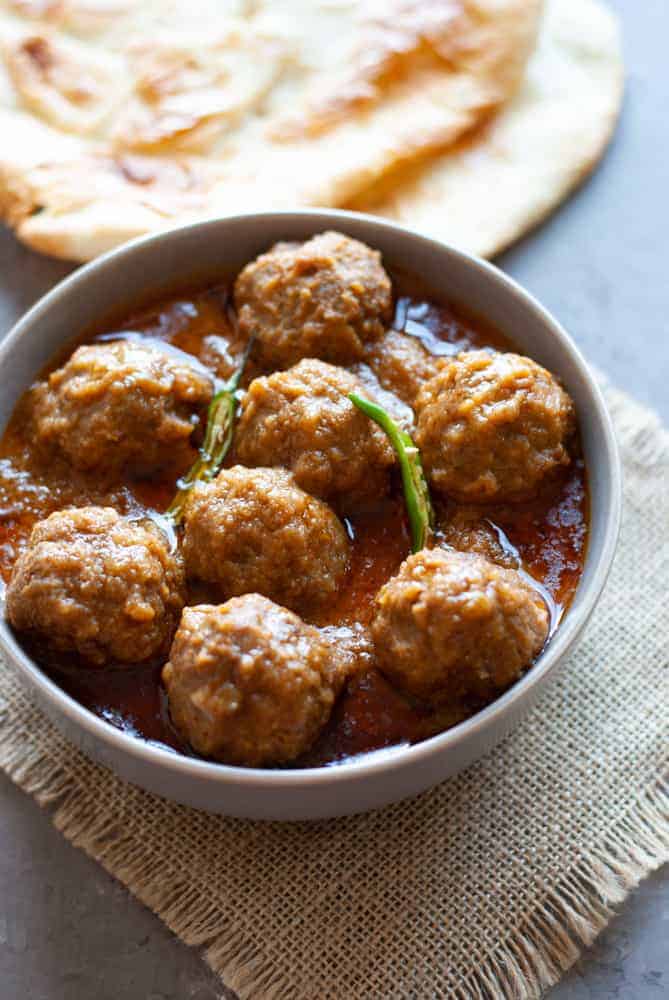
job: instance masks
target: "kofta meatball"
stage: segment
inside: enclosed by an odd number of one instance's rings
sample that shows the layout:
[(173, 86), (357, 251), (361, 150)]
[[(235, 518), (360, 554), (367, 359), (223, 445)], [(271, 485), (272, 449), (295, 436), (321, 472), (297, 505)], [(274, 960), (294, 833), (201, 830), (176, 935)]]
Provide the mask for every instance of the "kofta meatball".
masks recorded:
[(282, 466), (291, 470), (299, 487), (323, 499), (331, 499), (344, 509), (387, 492), (389, 478), (389, 469), (395, 458), (384, 433), (348, 399), (348, 393), (353, 392), (369, 397), (362, 383), (348, 371), (317, 360), (307, 359), (286, 371), (255, 379), (248, 389), (237, 431), (237, 457), (244, 464), (250, 466)]
[(433, 377), (445, 363), (445, 359), (430, 354), (421, 344), (418, 339), (395, 330), (390, 330), (379, 340), (368, 345), (365, 351), (365, 359), (383, 388), (391, 392), (409, 406), (413, 407), (417, 396), (424, 383)]
[(331, 647), (315, 627), (305, 624), (296, 614), (257, 594), (246, 594), (219, 606), (203, 605), (185, 608), (162, 677), (167, 689), (171, 714), (175, 725), (197, 752), (225, 763), (252, 766), (286, 763), (310, 748), (329, 717), (343, 679), (334, 667)]
[(35, 440), (40, 451), (61, 453), (73, 467), (84, 472), (101, 472), (106, 476), (116, 477), (124, 468), (139, 474), (148, 474), (162, 467), (178, 463), (185, 467), (192, 459), (190, 440), (198, 415), (204, 413), (213, 391), (213, 383), (208, 374), (175, 355), (156, 347), (130, 340), (120, 340), (78, 347), (64, 366), (53, 372), (33, 389), (33, 420)]
[(351, 363), (362, 356), (364, 344), (382, 334), (391, 316), (392, 298), (391, 283), (381, 263), (381, 254), (356, 240), (335, 232), (325, 232), (303, 243), (280, 243), (245, 267), (236, 280), (234, 294), (241, 332), (247, 337), (256, 336), (255, 355), (266, 368), (286, 368), (307, 356), (343, 364)]
[(377, 596), (375, 615), (371, 628), (379, 667), (393, 684), (416, 698), (437, 705), (457, 702), (468, 697), (489, 700), (518, 678), (542, 648), (549, 631), (549, 612), (540, 594), (514, 570), (495, 565), (479, 555), (437, 548), (418, 552), (405, 560), (397, 574), (382, 587)]
[(73, 652), (92, 665), (133, 664), (167, 655), (183, 604), (183, 570), (179, 557), (171, 552), (167, 537), (152, 521), (131, 521), (111, 508), (90, 506), (62, 510), (35, 524), (28, 545), (15, 564), (7, 591), (7, 616), (14, 629), (39, 640), (54, 651)]
[(429, 479), (434, 488), (461, 502), (502, 502), (526, 499), (534, 495), (544, 479), (571, 461), (567, 446), (575, 426), (574, 408), (570, 398), (553, 375), (532, 360), (513, 353), (496, 353), (481, 350), (463, 353), (446, 363), (440, 372), (424, 385), (416, 401), (417, 426), (416, 439)]
[(316, 608), (333, 599), (347, 571), (350, 545), (342, 523), (326, 504), (301, 490), (290, 473), (283, 469), (235, 467), (221, 471), (214, 481), (196, 486), (189, 497), (184, 515), (185, 529), (183, 552), (188, 575), (214, 585), (221, 600), (244, 593), (257, 592), (297, 611)]
[(458, 550), (472, 552), (485, 557), (496, 564), (516, 569), (520, 566), (520, 557), (518, 552), (500, 528), (487, 518), (482, 516), (480, 509), (454, 505), (444, 513), (438, 504), (437, 513), (440, 540), (447, 545)]

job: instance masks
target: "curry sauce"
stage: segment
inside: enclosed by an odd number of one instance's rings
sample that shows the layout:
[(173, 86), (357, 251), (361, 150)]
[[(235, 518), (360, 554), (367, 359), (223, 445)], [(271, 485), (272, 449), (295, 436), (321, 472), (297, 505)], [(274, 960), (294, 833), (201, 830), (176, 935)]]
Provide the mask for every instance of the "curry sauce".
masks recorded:
[[(447, 542), (458, 545), (452, 534), (482, 524), (502, 553), (538, 582), (552, 603), (553, 628), (568, 608), (582, 574), (588, 535), (588, 493), (586, 469), (576, 440), (571, 464), (544, 484), (538, 496), (526, 502), (462, 509), (450, 502), (437, 504), (438, 521)], [(0, 573), (6, 582), (35, 522), (66, 505), (103, 504), (133, 515), (154, 516), (167, 509), (184, 466), (166, 469), (148, 479), (126, 477), (107, 486), (104, 476), (92, 477), (77, 473), (59, 459), (44, 460), (31, 445), (25, 400), (20, 403), (0, 445)], [(319, 766), (333, 764), (359, 754), (414, 742), (450, 726), (481, 706), (472, 701), (447, 712), (430, 709), (397, 692), (370, 661), (348, 684), (314, 747), (290, 766)], [(69, 694), (110, 724), (142, 739), (188, 754), (192, 752), (172, 724), (160, 678), (162, 662), (136, 668), (90, 669), (33, 645), (31, 653)], [(229, 377), (238, 362), (243, 348), (226, 285), (187, 292), (144, 308), (115, 325), (86, 336), (85, 343), (118, 337), (144, 338), (195, 357), (221, 380)], [(318, 626), (351, 630), (369, 623), (377, 590), (393, 575), (410, 551), (410, 538), (401, 491), (397, 485), (389, 496), (344, 519), (351, 544), (351, 567), (335, 601), (311, 620)], [(465, 350), (485, 348), (509, 350), (513, 347), (495, 330), (451, 305), (428, 301), (415, 281), (395, 274), (396, 301), (394, 327), (419, 340), (429, 353), (447, 356)], [(245, 376), (245, 384), (259, 372), (252, 363)], [(193, 586), (190, 601), (208, 598)]]

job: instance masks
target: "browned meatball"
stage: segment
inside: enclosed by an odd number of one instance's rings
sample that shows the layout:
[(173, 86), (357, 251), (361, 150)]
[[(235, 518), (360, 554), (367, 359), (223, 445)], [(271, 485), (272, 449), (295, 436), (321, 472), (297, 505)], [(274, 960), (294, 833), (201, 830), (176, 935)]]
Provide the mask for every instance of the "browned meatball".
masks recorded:
[(325, 232), (303, 243), (280, 243), (245, 267), (235, 282), (234, 295), (241, 330), (246, 336), (257, 335), (256, 356), (266, 368), (287, 367), (306, 357), (314, 357), (343, 364), (349, 363), (361, 357), (364, 343), (381, 335), (390, 318), (392, 301), (391, 283), (381, 263), (380, 254), (354, 239), (335, 232)]
[(237, 433), (237, 456), (242, 463), (251, 466), (283, 466), (291, 470), (300, 488), (319, 497), (336, 500), (342, 508), (384, 493), (388, 486), (388, 471), (394, 460), (393, 452), (382, 431), (353, 405), (347, 397), (349, 391), (369, 396), (359, 380), (349, 372), (317, 360), (304, 360), (291, 369), (253, 380), (244, 402)]
[(573, 403), (558, 382), (550, 373), (530, 359), (512, 353), (464, 352), (444, 365), (442, 370), (422, 388), (416, 402), (417, 421), (416, 438), (429, 478), (435, 488), (460, 501), (483, 502), (512, 501), (531, 497), (544, 478), (570, 462), (566, 445), (575, 425)]
[(292, 612), (254, 593), (234, 598), (221, 606), (201, 605), (185, 609), (162, 677), (168, 692), (171, 715), (176, 726), (197, 752), (226, 763), (253, 766), (288, 762), (309, 748), (329, 718), (342, 679), (333, 666), (331, 648), (316, 628), (306, 624)]
[(150, 521), (136, 522), (123, 517), (111, 508), (91, 506), (58, 511), (34, 526), (27, 549), (16, 562), (7, 590), (7, 616), (13, 628), (39, 639), (56, 651), (77, 652), (84, 660), (98, 666), (111, 663), (134, 664), (167, 654), (183, 604), (183, 571), (179, 558), (170, 552), (168, 540), (161, 530)]
[(36, 444), (40, 449), (60, 452), (76, 468), (83, 471), (98, 471), (114, 476), (124, 467), (145, 475), (171, 463), (189, 464), (191, 456), (189, 444), (197, 413), (203, 413), (212, 395), (213, 383), (209, 376), (178, 357), (158, 348), (132, 341), (122, 340), (83, 346), (76, 350), (65, 365), (51, 373), (47, 380), (35, 387), (33, 416)]
[(317, 607), (334, 598), (348, 568), (350, 546), (343, 525), (327, 505), (301, 490), (287, 470), (236, 466), (221, 472), (213, 482), (195, 487), (185, 510), (184, 556), (188, 575), (215, 585), (221, 599), (255, 591), (297, 610)]
[(379, 340), (367, 346), (365, 353), (365, 360), (376, 376), (383, 388), (393, 393), (407, 405), (413, 406), (417, 396), (424, 383), (433, 377), (445, 363), (445, 359), (430, 355), (416, 338), (391, 329)]
[(520, 676), (540, 651), (547, 637), (549, 626), (549, 614), (543, 599), (516, 571), (498, 566), (478, 555), (442, 549), (424, 550), (409, 557), (378, 594), (372, 632), (379, 666), (389, 679), (400, 688), (420, 699), (437, 704), (457, 701), (468, 696), (489, 700)]
[(519, 553), (502, 532), (487, 518), (482, 516), (480, 509), (454, 505), (444, 514), (438, 509), (438, 521), (440, 537), (443, 543), (461, 551), (468, 551), (484, 556), (491, 561), (509, 568), (518, 568), (520, 564)]

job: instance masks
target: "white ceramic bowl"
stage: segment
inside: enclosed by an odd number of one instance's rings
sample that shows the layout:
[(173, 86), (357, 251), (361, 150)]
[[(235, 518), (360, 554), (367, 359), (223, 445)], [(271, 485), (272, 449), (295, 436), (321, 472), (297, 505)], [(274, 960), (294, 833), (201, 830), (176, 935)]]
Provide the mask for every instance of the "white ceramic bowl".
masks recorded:
[(102, 319), (147, 297), (171, 291), (176, 282), (213, 279), (236, 272), (249, 260), (278, 240), (300, 240), (332, 227), (379, 248), (389, 266), (421, 276), (434, 294), (464, 305), (505, 333), (520, 348), (560, 377), (576, 403), (591, 490), (591, 531), (584, 572), (572, 605), (543, 654), (523, 678), (486, 709), (448, 731), (416, 745), (377, 753), (329, 768), (278, 771), (232, 767), (179, 756), (126, 734), (99, 719), (62, 691), (21, 648), (3, 619), (0, 625), (0, 645), (42, 707), (67, 737), (89, 756), (140, 787), (195, 807), (240, 817), (286, 820), (325, 818), (372, 809), (418, 793), (469, 765), (496, 744), (527, 712), (580, 635), (600, 595), (611, 564), (618, 535), (621, 501), (621, 476), (616, 443), (602, 396), (577, 348), (559, 324), (527, 293), (492, 265), (393, 224), (370, 217), (335, 211), (303, 211), (248, 215), (202, 223), (135, 241), (78, 270), (37, 303), (6, 337), (0, 351), (0, 426), (4, 427), (21, 393), (64, 344)]

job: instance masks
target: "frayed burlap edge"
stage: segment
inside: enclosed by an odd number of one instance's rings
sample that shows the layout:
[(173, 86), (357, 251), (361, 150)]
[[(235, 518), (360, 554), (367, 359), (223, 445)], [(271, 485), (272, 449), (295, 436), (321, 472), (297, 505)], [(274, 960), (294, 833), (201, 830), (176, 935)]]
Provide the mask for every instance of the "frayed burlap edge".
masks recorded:
[[(53, 810), (53, 823), (73, 845), (83, 850), (122, 883), (188, 945), (202, 949), (208, 965), (244, 1000), (292, 1000), (296, 991), (265, 955), (242, 935), (217, 902), (200, 885), (192, 886), (184, 873), (171, 868), (168, 859), (157, 855), (150, 846), (120, 827), (112, 810), (103, 810), (96, 792), (83, 788), (63, 764), (56, 768), (48, 750), (36, 748), (33, 736), (6, 714), (0, 714), (0, 767), (42, 806)], [(457, 1000), (529, 1000), (555, 985), (609, 922), (628, 894), (645, 877), (669, 861), (669, 769), (648, 785), (621, 819), (606, 834), (597, 846), (583, 853), (566, 875), (550, 890), (482, 963), (452, 988), (450, 995)], [(617, 433), (628, 454), (631, 445), (641, 461), (656, 461), (669, 455), (669, 436), (656, 415), (607, 384), (607, 402), (616, 419)]]
[(573, 869), (550, 891), (525, 920), (452, 994), (460, 1000), (527, 1000), (539, 997), (558, 982), (562, 976), (579, 958), (584, 947), (590, 946), (616, 913), (616, 908), (643, 879), (669, 861), (669, 791), (665, 778), (647, 789), (625, 816), (605, 837), (597, 848), (583, 854)]
[[(528, 914), (523, 924), (506, 938), (451, 994), (461, 1000), (529, 1000), (553, 986), (603, 930), (627, 895), (642, 879), (669, 860), (669, 789), (665, 777), (646, 788), (623, 818), (605, 836), (597, 847), (584, 853), (572, 869)], [(203, 896), (202, 887), (190, 885), (187, 876), (170, 870), (165, 858), (157, 856), (148, 845), (138, 841), (134, 833), (123, 834), (112, 812), (101, 809), (99, 799), (85, 791), (65, 770), (54, 771), (51, 757), (35, 748), (27, 752), (24, 732), (5, 728), (0, 763), (7, 774), (42, 806), (53, 808), (53, 823), (71, 843), (95, 859), (166, 923), (186, 944), (204, 949), (204, 957), (212, 969), (244, 1000), (261, 997), (271, 1000), (290, 1000), (295, 992), (271, 963), (228, 922), (218, 903)]]

